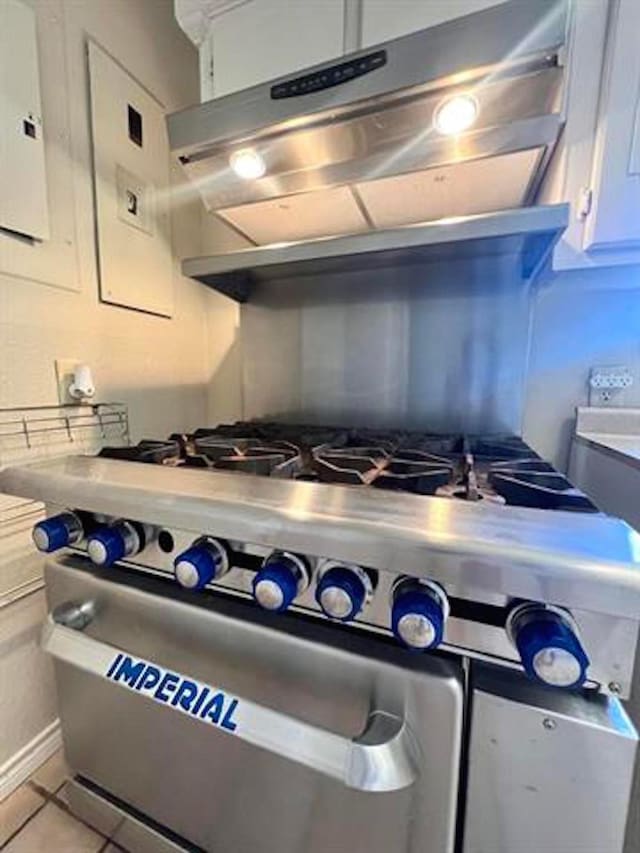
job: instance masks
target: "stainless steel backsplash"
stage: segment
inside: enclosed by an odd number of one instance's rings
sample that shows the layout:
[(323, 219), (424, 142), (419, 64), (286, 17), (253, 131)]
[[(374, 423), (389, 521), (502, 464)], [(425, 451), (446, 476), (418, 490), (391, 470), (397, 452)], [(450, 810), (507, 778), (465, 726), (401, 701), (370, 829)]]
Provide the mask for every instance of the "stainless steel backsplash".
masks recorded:
[(501, 431), (521, 433), (530, 330), (530, 294), (514, 274), (514, 259), (505, 258), (500, 274), (487, 279), (481, 264), (470, 266), (469, 261), (394, 268), (330, 276), (293, 278), (256, 286), (251, 301), (241, 307), (244, 407), (245, 417), (370, 426), (398, 426), (444, 431)]

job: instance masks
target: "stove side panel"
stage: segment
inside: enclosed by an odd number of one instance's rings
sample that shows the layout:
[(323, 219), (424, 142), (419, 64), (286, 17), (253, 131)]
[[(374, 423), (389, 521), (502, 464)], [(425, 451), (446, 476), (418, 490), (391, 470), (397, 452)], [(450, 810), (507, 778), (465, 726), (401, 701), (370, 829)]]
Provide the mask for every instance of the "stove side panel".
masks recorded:
[(638, 736), (617, 699), (538, 688), (522, 679), (475, 666), (476, 684), (472, 698), (467, 799), (463, 853), (570, 853), (622, 853)]
[(530, 330), (530, 295), (522, 282), (514, 279), (512, 259), (505, 260), (502, 274), (488, 281), (480, 266), (474, 270), (468, 262), (436, 263), (280, 281), (256, 286), (250, 302), (241, 307), (244, 417), (267, 417), (282, 420), (349, 425), (426, 428), (434, 431), (521, 432)]

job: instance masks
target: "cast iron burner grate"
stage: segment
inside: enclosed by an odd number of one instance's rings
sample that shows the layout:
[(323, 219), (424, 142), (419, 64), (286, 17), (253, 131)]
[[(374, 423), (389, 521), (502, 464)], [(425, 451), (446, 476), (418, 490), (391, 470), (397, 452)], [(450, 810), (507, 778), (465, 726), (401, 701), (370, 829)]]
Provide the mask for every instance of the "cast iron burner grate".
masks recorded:
[(166, 441), (144, 440), (131, 448), (103, 448), (100, 456), (148, 463), (221, 470), (247, 474), (378, 489), (474, 502), (487, 501), (496, 504), (551, 510), (598, 512), (590, 500), (516, 436), (444, 434), (398, 430), (360, 429), (254, 421), (198, 429), (189, 434), (174, 434)]
[(215, 468), (262, 476), (292, 477), (302, 468), (300, 448), (289, 442), (278, 440), (266, 442), (258, 438), (241, 437), (235, 438), (209, 435), (194, 438), (194, 445), (196, 454), (204, 457)]
[(153, 464), (169, 464), (177, 461), (180, 457), (180, 447), (178, 442), (172, 440), (164, 441), (149, 440), (145, 439), (140, 441), (137, 445), (128, 447), (104, 447), (97, 456)]
[(591, 501), (562, 475), (555, 471), (542, 469), (538, 470), (518, 468), (511, 469), (500, 467), (491, 469), (487, 478), (495, 491), (504, 498), (507, 504), (525, 507), (589, 512), (595, 509)]

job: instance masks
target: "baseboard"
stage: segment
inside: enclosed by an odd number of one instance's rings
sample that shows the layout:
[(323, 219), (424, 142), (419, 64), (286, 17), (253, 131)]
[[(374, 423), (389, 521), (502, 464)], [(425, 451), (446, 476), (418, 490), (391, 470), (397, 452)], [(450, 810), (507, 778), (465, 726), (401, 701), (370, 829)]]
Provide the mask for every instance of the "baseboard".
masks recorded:
[(0, 766), (0, 802), (6, 798), (37, 770), (46, 760), (62, 746), (60, 723), (57, 718), (10, 758), (10, 759)]

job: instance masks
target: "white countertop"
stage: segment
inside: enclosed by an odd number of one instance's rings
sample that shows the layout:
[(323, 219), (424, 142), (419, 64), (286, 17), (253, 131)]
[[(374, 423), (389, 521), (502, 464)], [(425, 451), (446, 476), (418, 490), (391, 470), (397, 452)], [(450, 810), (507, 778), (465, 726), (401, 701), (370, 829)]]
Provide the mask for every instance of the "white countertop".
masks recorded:
[(640, 465), (640, 409), (591, 408), (586, 407), (577, 409), (576, 436), (581, 439), (611, 452), (634, 464)]
[(606, 434), (587, 432), (578, 432), (577, 435), (581, 438), (634, 460), (640, 462), (640, 436), (634, 437), (615, 434)]

